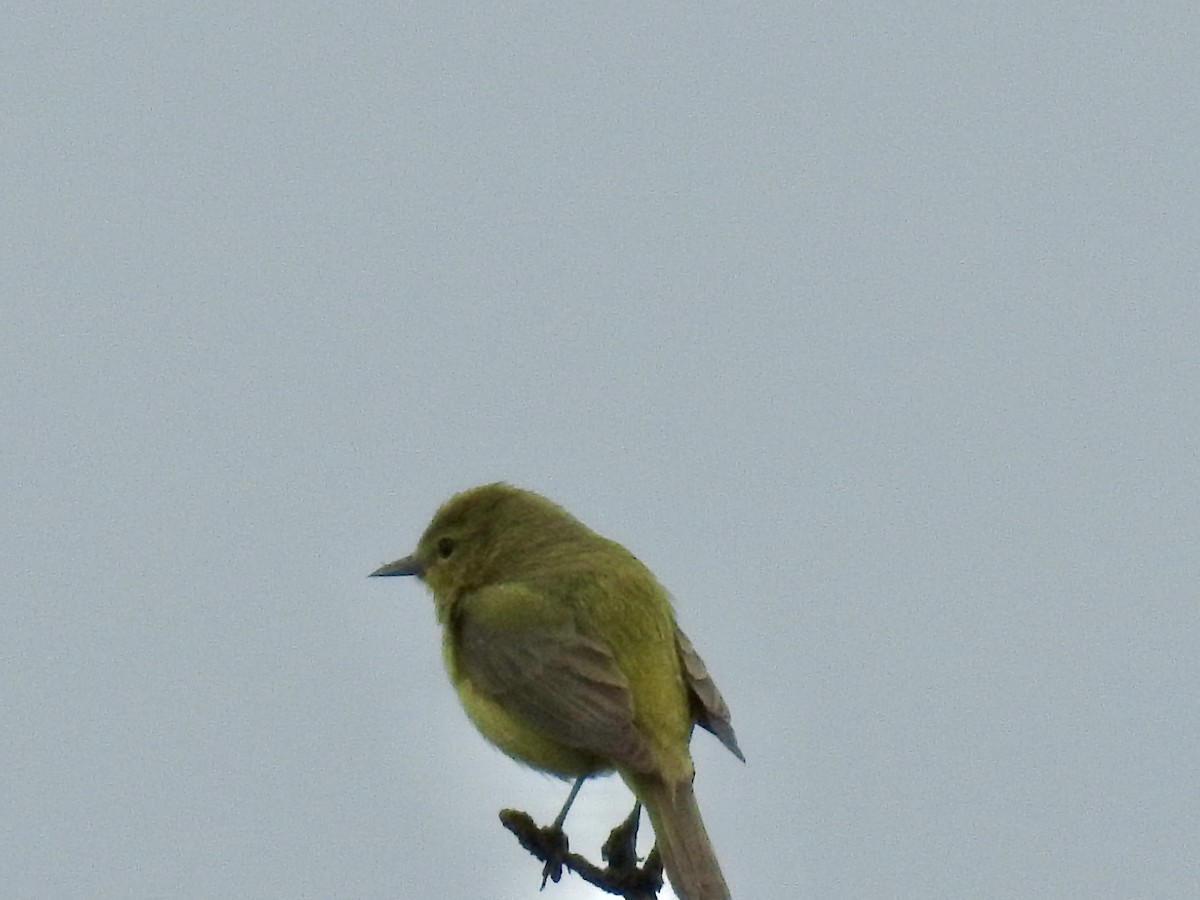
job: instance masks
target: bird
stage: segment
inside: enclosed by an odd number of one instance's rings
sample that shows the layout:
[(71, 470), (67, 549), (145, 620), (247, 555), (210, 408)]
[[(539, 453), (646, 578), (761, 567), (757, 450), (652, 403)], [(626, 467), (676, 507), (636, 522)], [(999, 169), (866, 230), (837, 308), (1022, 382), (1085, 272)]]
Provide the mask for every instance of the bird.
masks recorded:
[(416, 576), (432, 594), (447, 674), (468, 717), (484, 737), (516, 761), (576, 783), (555, 825), (559, 825), (584, 779), (616, 770), (647, 811), (668, 879), (681, 900), (724, 900), (731, 896), (702, 820), (693, 789), (694, 768), (688, 744), (695, 724), (703, 727), (744, 763), (727, 706), (695, 648), (676, 623), (669, 595), (646, 566), (623, 546), (596, 533), (558, 505), (535, 492), (496, 482), (456, 493), (437, 510), (411, 554), (376, 569), (371, 576)]

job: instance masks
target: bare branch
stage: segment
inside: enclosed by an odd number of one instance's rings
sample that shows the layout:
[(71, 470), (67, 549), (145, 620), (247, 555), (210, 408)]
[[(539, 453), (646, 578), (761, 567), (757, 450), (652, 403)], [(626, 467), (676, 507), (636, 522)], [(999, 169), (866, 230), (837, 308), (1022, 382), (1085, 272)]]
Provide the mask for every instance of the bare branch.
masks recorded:
[(654, 900), (663, 884), (661, 861), (657, 849), (652, 850), (643, 866), (637, 866), (636, 841), (640, 809), (638, 804), (628, 818), (611, 832), (602, 849), (602, 856), (608, 864), (603, 869), (579, 854), (570, 852), (567, 837), (561, 829), (540, 827), (524, 812), (508, 809), (502, 810), (499, 815), (502, 824), (512, 833), (529, 853), (544, 863), (542, 888), (548, 879), (558, 883), (564, 867), (573, 871), (586, 881), (606, 892), (630, 900)]

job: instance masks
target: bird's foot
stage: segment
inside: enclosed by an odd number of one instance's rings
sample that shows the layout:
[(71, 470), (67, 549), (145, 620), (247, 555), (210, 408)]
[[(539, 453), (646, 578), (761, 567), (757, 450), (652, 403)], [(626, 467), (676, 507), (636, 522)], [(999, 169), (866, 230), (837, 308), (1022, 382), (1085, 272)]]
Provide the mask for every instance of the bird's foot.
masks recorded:
[(640, 821), (641, 804), (636, 802), (633, 810), (625, 820), (611, 831), (609, 837), (602, 846), (601, 853), (610, 870), (619, 871), (628, 871), (637, 868), (637, 859), (636, 844)]
[(542, 875), (541, 889), (544, 889), (548, 880), (558, 883), (562, 877), (563, 865), (569, 851), (569, 842), (566, 834), (559, 825), (554, 825), (538, 829), (542, 857), (545, 862)]
[(574, 855), (569, 853), (569, 844), (566, 834), (558, 823), (545, 827), (538, 826), (527, 813), (515, 810), (507, 809), (500, 812), (501, 823), (517, 837), (524, 848), (544, 863), (542, 885), (543, 890), (547, 881), (560, 882), (564, 866), (571, 867), (575, 859)]
[(661, 861), (657, 848), (652, 851), (642, 866), (637, 866), (636, 841), (640, 807), (635, 807), (634, 812), (612, 831), (601, 851), (608, 867), (602, 869), (578, 854), (570, 852), (567, 837), (558, 824), (547, 827), (538, 826), (527, 813), (509, 809), (501, 810), (500, 817), (502, 824), (515, 835), (526, 850), (544, 863), (542, 889), (548, 881), (559, 882), (564, 869), (570, 869), (591, 884), (607, 892), (632, 900), (653, 900), (663, 883)]

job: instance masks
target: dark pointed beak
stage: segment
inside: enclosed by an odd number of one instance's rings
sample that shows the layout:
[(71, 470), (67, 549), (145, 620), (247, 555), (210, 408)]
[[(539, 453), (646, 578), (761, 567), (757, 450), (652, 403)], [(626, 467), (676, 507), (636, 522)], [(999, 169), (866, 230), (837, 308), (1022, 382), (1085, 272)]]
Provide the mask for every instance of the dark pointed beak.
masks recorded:
[(415, 554), (384, 565), (371, 573), (369, 577), (384, 576), (405, 576), (414, 575), (420, 577), (423, 573), (423, 568)]

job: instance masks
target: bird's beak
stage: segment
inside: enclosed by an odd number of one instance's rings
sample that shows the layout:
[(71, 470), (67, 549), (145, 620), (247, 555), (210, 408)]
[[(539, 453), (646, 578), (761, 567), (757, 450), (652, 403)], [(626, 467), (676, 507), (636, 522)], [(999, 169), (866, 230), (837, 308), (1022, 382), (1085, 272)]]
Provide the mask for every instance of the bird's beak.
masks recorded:
[(415, 554), (413, 554), (382, 566), (373, 572), (368, 577), (383, 576), (403, 576), (414, 575), (420, 577), (423, 573), (423, 567)]

